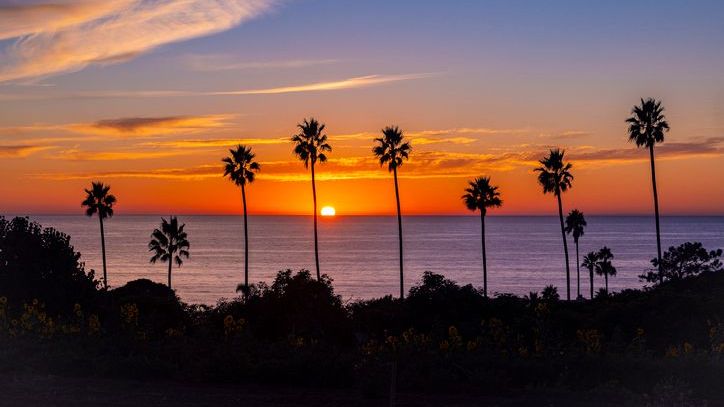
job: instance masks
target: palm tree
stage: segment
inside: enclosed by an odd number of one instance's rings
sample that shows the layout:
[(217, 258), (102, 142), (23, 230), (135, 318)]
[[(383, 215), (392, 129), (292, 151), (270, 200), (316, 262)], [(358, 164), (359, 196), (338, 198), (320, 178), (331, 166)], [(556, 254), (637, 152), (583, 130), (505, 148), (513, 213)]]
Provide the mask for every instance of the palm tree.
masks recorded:
[(485, 238), (485, 219), (487, 208), (499, 207), (503, 204), (497, 186), (491, 186), (489, 177), (479, 177), (474, 180), (469, 182), (469, 188), (465, 189), (466, 194), (461, 196), (467, 208), (472, 211), (480, 211), (481, 221), (482, 257), (483, 263), (483, 288), (484, 296), (487, 297), (487, 268)]
[(250, 184), (254, 182), (256, 172), (260, 171), (260, 165), (254, 161), (255, 155), (250, 148), (240, 144), (236, 149), (229, 149), (230, 156), (223, 158), (224, 168), (224, 176), (237, 185), (241, 187), (243, 209), (244, 227), (244, 241), (245, 245), (244, 258), (244, 285), (242, 290), (245, 296), (248, 294), (249, 280), (249, 264), (247, 208), (245, 189), (246, 183)]
[(81, 206), (86, 208), (86, 215), (91, 217), (95, 214), (98, 214), (100, 225), (101, 243), (104, 287), (108, 289), (105, 242), (104, 231), (104, 219), (112, 217), (114, 213), (113, 207), (116, 202), (116, 197), (109, 193), (110, 189), (110, 185), (106, 185), (101, 182), (92, 182), (91, 189), (85, 189), (86, 197)]
[(168, 262), (168, 288), (172, 289), (171, 280), (172, 267), (174, 262), (180, 267), (183, 263), (182, 257), (189, 258), (189, 251), (190, 245), (187, 234), (184, 230), (185, 224), (179, 225), (177, 218), (171, 215), (169, 222), (162, 217), (161, 229), (155, 229), (152, 234), (152, 240), (148, 243), (149, 250), (155, 254), (150, 258), (150, 263), (155, 264), (159, 259), (163, 262)]
[(400, 273), (400, 298), (404, 298), (403, 244), (401, 211), (398, 184), (398, 175), (397, 171), (404, 161), (408, 159), (412, 148), (409, 142), (405, 141), (402, 131), (396, 126), (389, 126), (382, 129), (383, 137), (373, 139), (378, 144), (373, 147), (373, 154), (379, 159), (380, 165), (388, 164), (388, 170), (393, 172), (398, 222), (399, 253)]
[(629, 124), (628, 131), (629, 141), (635, 142), (638, 147), (645, 147), (649, 149), (654, 202), (657, 245), (657, 255), (659, 266), (659, 281), (663, 282), (663, 273), (660, 265), (662, 256), (660, 232), (658, 199), (655, 168), (654, 148), (655, 144), (660, 143), (664, 141), (664, 133), (669, 132), (669, 125), (663, 113), (664, 109), (660, 101), (650, 98), (644, 100), (642, 97), (640, 105), (632, 108), (631, 116), (625, 121)]
[(313, 200), (314, 236), (315, 259), (317, 279), (321, 281), (319, 261), (317, 219), (317, 206), (315, 176), (315, 166), (316, 162), (323, 163), (327, 161), (327, 156), (324, 152), (331, 152), (333, 148), (327, 143), (328, 137), (324, 133), (325, 125), (319, 123), (315, 118), (309, 118), (296, 126), (300, 129), (300, 133), (292, 136), (291, 140), (294, 144), (293, 152), (304, 164), (305, 168), (310, 168), (312, 184)]
[(597, 254), (598, 260), (596, 263), (596, 274), (604, 276), (605, 280), (605, 290), (607, 294), (609, 292), (608, 287), (608, 276), (615, 276), (617, 272), (616, 268), (613, 266), (611, 261), (614, 257), (613, 253), (612, 253), (610, 248), (604, 246)]
[(564, 224), (561, 194), (572, 187), (573, 176), (570, 171), (573, 165), (564, 162), (564, 157), (565, 151), (557, 149), (552, 149), (547, 157), (540, 160), (541, 167), (534, 169), (538, 173), (538, 182), (543, 188), (544, 193), (552, 193), (557, 197), (561, 231), (563, 240), (566, 270), (567, 300), (570, 300), (570, 271), (568, 255), (568, 250)]
[(577, 280), (577, 297), (581, 297), (580, 290), (580, 273), (579, 250), (579, 238), (584, 235), (584, 229), (587, 225), (587, 223), (582, 212), (581, 212), (574, 208), (568, 215), (565, 220), (565, 229), (566, 233), (571, 234), (574, 239), (576, 250)]
[(585, 255), (582, 264), (583, 267), (589, 270), (590, 284), (590, 298), (593, 299), (594, 297), (594, 270), (596, 269), (596, 265), (598, 261), (598, 252), (592, 251)]

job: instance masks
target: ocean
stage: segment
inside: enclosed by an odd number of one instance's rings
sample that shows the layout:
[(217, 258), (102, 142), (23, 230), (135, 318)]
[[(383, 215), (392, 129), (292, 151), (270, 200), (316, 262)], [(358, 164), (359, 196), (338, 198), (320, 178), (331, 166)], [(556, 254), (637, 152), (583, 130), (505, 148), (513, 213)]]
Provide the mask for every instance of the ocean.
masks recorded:
[[(365, 299), (399, 293), (397, 228), (396, 217), (338, 216), (333, 218), (320, 218), (319, 235), (321, 271), (333, 279), (336, 292), (346, 300)], [(550, 284), (557, 286), (561, 295), (565, 297), (565, 265), (558, 218), (543, 216), (489, 216), (486, 220), (489, 292), (524, 295)], [(191, 245), (191, 257), (173, 271), (174, 288), (183, 300), (190, 303), (214, 304), (221, 298), (234, 298), (236, 286), (243, 281), (243, 219), (239, 216), (178, 216), (185, 223)], [(403, 218), (406, 289), (417, 283), (425, 270), (439, 273), (461, 284), (482, 285), (482, 275), (479, 216), (411, 216)], [(655, 226), (653, 216), (590, 216), (585, 234), (580, 241), (580, 257), (605, 245), (612, 249), (618, 274), (608, 280), (611, 291), (641, 287), (638, 276), (651, 267), (650, 261), (656, 254)], [(303, 216), (250, 216), (249, 221), (250, 251), (250, 282), (271, 282), (277, 271), (284, 269), (309, 269), (314, 273), (312, 218)], [(105, 223), (109, 282), (113, 288), (143, 277), (165, 284), (167, 268), (162, 264), (150, 264), (147, 246), (151, 231), (160, 224), (160, 216), (117, 215)], [(67, 216), (30, 216), (44, 226), (52, 226), (71, 236), (71, 241), (87, 267), (102, 275), (98, 219), (79, 215)], [(662, 217), (662, 243), (665, 248), (688, 241), (700, 241), (709, 249), (724, 248), (724, 217)], [(577, 294), (575, 245), (569, 237), (573, 297)], [(581, 269), (581, 294), (588, 296), (587, 270)], [(603, 277), (596, 275), (595, 288), (603, 287)]]

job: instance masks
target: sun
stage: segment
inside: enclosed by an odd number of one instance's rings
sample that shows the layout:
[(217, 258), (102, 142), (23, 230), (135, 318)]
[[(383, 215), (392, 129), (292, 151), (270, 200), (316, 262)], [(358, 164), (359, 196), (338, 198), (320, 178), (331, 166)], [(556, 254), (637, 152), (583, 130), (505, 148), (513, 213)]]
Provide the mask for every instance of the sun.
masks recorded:
[(331, 217), (336, 215), (336, 211), (334, 207), (330, 206), (324, 206), (321, 210), (320, 215), (321, 213), (321, 216)]

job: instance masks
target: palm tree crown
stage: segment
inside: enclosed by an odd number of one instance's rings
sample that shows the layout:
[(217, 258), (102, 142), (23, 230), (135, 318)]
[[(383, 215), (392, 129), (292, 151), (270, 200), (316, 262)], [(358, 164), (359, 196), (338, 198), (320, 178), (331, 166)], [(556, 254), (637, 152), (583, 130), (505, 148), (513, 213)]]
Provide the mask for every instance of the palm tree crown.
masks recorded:
[(579, 238), (584, 235), (584, 229), (587, 223), (584, 217), (583, 213), (576, 209), (573, 209), (568, 215), (565, 220), (566, 225), (565, 228), (566, 233), (570, 234), (574, 237), (574, 242), (578, 242)]
[(642, 97), (640, 105), (634, 106), (631, 112), (632, 116), (625, 121), (629, 124), (628, 132), (629, 140), (635, 142), (638, 147), (651, 147), (656, 144), (664, 141), (664, 133), (669, 131), (669, 125), (663, 113), (664, 111), (661, 102), (651, 98), (644, 100)]
[(168, 275), (168, 285), (171, 289), (171, 272), (173, 263), (180, 267), (183, 263), (183, 258), (189, 258), (189, 251), (190, 245), (187, 234), (184, 230), (185, 224), (179, 225), (177, 218), (171, 215), (170, 222), (163, 218), (162, 219), (161, 229), (155, 229), (152, 234), (152, 239), (148, 245), (149, 251), (154, 252), (153, 256), (151, 257), (150, 261), (153, 265), (158, 261), (169, 262)]
[(86, 208), (86, 215), (90, 217), (97, 213), (102, 220), (113, 216), (113, 207), (116, 202), (116, 197), (109, 193), (110, 189), (110, 185), (106, 185), (101, 182), (93, 182), (91, 189), (85, 189), (87, 196), (81, 205)]
[(592, 251), (587, 254), (584, 257), (581, 265), (585, 268), (589, 270), (591, 272), (595, 271), (596, 265), (598, 261), (599, 257), (598, 258), (599, 253), (595, 251)]
[(534, 169), (538, 173), (538, 182), (543, 188), (543, 193), (552, 193), (557, 196), (562, 192), (566, 192), (572, 185), (573, 176), (570, 171), (573, 165), (569, 163), (565, 163), (564, 159), (565, 151), (558, 149), (551, 149), (548, 156), (540, 160), (541, 167)]
[(499, 207), (503, 204), (497, 186), (491, 186), (489, 177), (479, 177), (474, 180), (469, 182), (469, 187), (465, 189), (466, 194), (462, 196), (462, 198), (467, 208), (472, 211), (480, 210), (483, 215), (485, 215), (488, 208)]
[(389, 126), (382, 129), (383, 137), (373, 139), (378, 144), (373, 147), (373, 153), (379, 159), (380, 165), (388, 164), (388, 170), (391, 172), (402, 165), (404, 160), (409, 159), (409, 155), (412, 149), (410, 142), (404, 141), (404, 136), (401, 130), (396, 126)]
[(255, 155), (251, 150), (251, 148), (240, 144), (236, 149), (229, 149), (230, 156), (223, 158), (222, 161), (224, 164), (224, 176), (228, 176), (228, 178), (238, 186), (249, 184), (254, 182), (255, 178), (255, 173), (260, 170), (260, 165), (254, 161)]
[(297, 125), (301, 132), (291, 137), (291, 141), (295, 144), (293, 152), (303, 161), (305, 168), (308, 168), (310, 163), (313, 165), (318, 161), (322, 163), (328, 161), (325, 152), (331, 152), (333, 148), (327, 143), (328, 137), (324, 133), (325, 125), (320, 123), (313, 118), (303, 120), (303, 123)]

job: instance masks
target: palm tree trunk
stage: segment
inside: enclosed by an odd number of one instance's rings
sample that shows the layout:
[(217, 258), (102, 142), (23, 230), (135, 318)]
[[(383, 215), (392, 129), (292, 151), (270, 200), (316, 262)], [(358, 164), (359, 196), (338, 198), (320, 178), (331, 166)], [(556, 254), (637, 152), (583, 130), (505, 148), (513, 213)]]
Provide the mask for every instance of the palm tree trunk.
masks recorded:
[(561, 229), (564, 248), (565, 259), (566, 269), (566, 286), (567, 300), (571, 301), (570, 300), (570, 268), (569, 263), (567, 241), (565, 231), (563, 216), (562, 203), (560, 191), (558, 191), (557, 196), (558, 202), (559, 216)]
[(577, 298), (581, 296), (580, 289), (581, 289), (580, 284), (580, 270), (579, 249), (579, 244), (578, 239), (575, 239), (576, 252), (576, 256), (577, 276)]
[(589, 270), (590, 274), (590, 298), (593, 299), (594, 297), (594, 273), (592, 269)]
[(659, 279), (659, 283), (663, 283), (663, 275), (661, 263), (662, 254), (661, 247), (660, 229), (659, 212), (658, 199), (656, 177), (655, 169), (654, 148), (653, 144), (649, 146), (650, 158), (651, 170), (653, 189), (654, 202), (655, 216), (656, 232), (657, 244), (657, 252)]
[(248, 268), (249, 263), (248, 259), (249, 257), (248, 234), (247, 208), (246, 202), (245, 189), (245, 185), (243, 184), (241, 185), (242, 195), (243, 210), (244, 226), (244, 241), (245, 245), (244, 260), (244, 288), (245, 286), (244, 295), (246, 296), (248, 292), (249, 282), (249, 272)]
[(483, 211), (481, 211), (481, 245), (482, 249), (483, 271), (483, 288), (484, 296), (487, 297), (487, 264), (486, 255), (485, 232), (485, 215)]
[(171, 280), (172, 271), (173, 261), (173, 254), (172, 252), (169, 258), (168, 278), (168, 285), (169, 289), (172, 289)]
[(605, 286), (606, 294), (608, 294), (608, 280), (607, 276), (609, 275), (605, 274), (604, 273), (605, 282)]
[(104, 228), (103, 219), (99, 214), (100, 226), (101, 242), (102, 256), (103, 274), (104, 286), (107, 291), (108, 288), (107, 274), (106, 259), (106, 251), (105, 247)]
[(314, 162), (312, 162), (311, 167), (312, 186), (313, 192), (313, 210), (314, 232), (314, 240), (315, 258), (316, 272), (318, 281), (321, 281), (320, 267), (319, 263), (318, 242), (317, 216), (317, 205), (316, 188), (315, 181)]
[(398, 185), (397, 172), (397, 168), (393, 167), (396, 201), (397, 210), (398, 226), (399, 250), (400, 283), (400, 298), (403, 299), (404, 297), (404, 283), (403, 260), (403, 243), (402, 226), (401, 209), (399, 193)]

